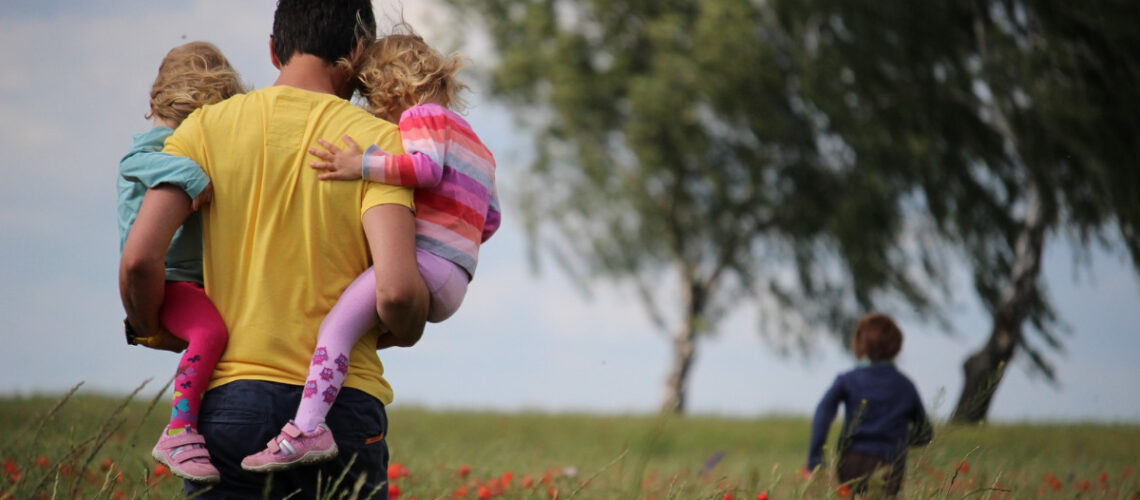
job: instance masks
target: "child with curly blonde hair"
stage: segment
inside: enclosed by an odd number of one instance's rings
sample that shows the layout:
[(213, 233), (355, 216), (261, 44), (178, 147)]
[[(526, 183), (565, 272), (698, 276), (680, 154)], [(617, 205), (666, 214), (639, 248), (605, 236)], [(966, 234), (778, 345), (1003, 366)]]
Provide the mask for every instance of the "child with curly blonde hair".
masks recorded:
[[(325, 161), (310, 163), (313, 168), (326, 171), (318, 176), (321, 180), (365, 180), (415, 188), (417, 263), (431, 298), (428, 321), (441, 322), (456, 312), (475, 273), (478, 249), (500, 226), (500, 212), (495, 186), (495, 163), (491, 153), (464, 119), (450, 109), (462, 106), (457, 94), (466, 87), (456, 78), (462, 63), (458, 55), (444, 56), (413, 34), (394, 34), (378, 39), (352, 64), (372, 115), (398, 123), (405, 153), (385, 151), (373, 144), (364, 151), (347, 134), (344, 138), (344, 150), (322, 139), (317, 141), (324, 149), (311, 148), (309, 152)], [(377, 324), (375, 273), (369, 268), (346, 289), (322, 323), (300, 405), (295, 416), (265, 450), (243, 459), (243, 468), (255, 471), (280, 470), (330, 459), (338, 453), (330, 432), (323, 422), (348, 372), (348, 352), (366, 330)]]
[[(129, 322), (125, 322), (128, 343), (178, 351), (185, 347), (175, 379), (171, 418), (151, 454), (178, 476), (193, 481), (214, 483), (220, 480), (219, 473), (211, 462), (203, 436), (197, 432), (198, 411), (211, 374), (228, 340), (228, 333), (220, 315), (203, 290), (201, 221), (198, 212), (193, 212), (171, 237), (165, 257), (165, 285), (151, 294), (151, 299), (161, 301), (160, 321), (173, 338), (138, 337)], [(121, 241), (120, 250), (127, 246), (131, 228), (138, 222), (148, 224), (137, 219), (148, 190), (167, 185), (182, 189), (194, 211), (212, 198), (211, 180), (193, 160), (161, 153), (164, 142), (190, 113), (203, 106), (221, 101), (244, 90), (238, 74), (219, 50), (211, 43), (196, 41), (176, 47), (164, 57), (150, 92), (148, 119), (154, 119), (151, 131), (135, 135), (132, 147), (120, 162), (117, 205)]]

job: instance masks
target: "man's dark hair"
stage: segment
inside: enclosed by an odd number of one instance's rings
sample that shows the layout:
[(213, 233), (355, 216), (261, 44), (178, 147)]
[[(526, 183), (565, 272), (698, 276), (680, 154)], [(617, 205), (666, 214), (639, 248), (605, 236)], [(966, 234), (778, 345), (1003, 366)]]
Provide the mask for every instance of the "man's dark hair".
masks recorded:
[(370, 42), (376, 38), (376, 23), (372, 7), (371, 0), (279, 0), (274, 17), (272, 36), (273, 52), (281, 64), (286, 64), (293, 55), (298, 53), (314, 55), (331, 64), (337, 63), (340, 59), (349, 57), (361, 42)]

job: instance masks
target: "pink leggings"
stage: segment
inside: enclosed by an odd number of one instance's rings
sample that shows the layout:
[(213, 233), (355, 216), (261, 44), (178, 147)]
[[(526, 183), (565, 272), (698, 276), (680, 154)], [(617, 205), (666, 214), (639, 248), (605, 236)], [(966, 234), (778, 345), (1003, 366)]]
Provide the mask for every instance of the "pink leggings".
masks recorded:
[(163, 302), (160, 311), (160, 321), (170, 333), (189, 343), (180, 361), (175, 381), (170, 428), (190, 427), (196, 429), (200, 404), (212, 373), (228, 341), (227, 329), (220, 315), (199, 284), (185, 281), (166, 281)]
[[(366, 331), (380, 322), (376, 312), (376, 280), (374, 270), (370, 268), (354, 280), (344, 292), (322, 322), (302, 397), (294, 422), (304, 431), (310, 432), (323, 422), (347, 375), (351, 349)], [(430, 293), (429, 322), (441, 322), (455, 313), (464, 298), (469, 280), (468, 274), (456, 264), (423, 250), (417, 249), (417, 265)]]

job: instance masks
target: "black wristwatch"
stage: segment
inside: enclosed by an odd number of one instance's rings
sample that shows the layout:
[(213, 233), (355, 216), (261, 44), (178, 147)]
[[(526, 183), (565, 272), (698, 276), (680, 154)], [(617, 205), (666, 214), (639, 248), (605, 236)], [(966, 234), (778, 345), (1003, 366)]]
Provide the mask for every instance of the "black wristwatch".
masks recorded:
[(123, 322), (127, 345), (138, 345), (137, 341), (138, 335), (131, 325), (125, 318)]

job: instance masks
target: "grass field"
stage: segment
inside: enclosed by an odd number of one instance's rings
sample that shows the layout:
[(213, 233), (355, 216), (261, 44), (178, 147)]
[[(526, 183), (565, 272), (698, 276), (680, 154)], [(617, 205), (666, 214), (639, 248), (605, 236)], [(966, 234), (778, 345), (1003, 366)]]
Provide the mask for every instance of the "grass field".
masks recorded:
[[(614, 416), (437, 412), (397, 406), (390, 408), (389, 442), (394, 460), (387, 473), (400, 499), (495, 498), (666, 499), (754, 499), (764, 493), (770, 498), (839, 498), (850, 496), (836, 486), (828, 468), (807, 479), (799, 474), (805, 459), (810, 422), (802, 418), (731, 419), (710, 417), (659, 418), (651, 416)], [(0, 500), (31, 498), (182, 498), (180, 482), (154, 463), (148, 454), (169, 413), (166, 392), (142, 391), (130, 398), (83, 395), (0, 399), (0, 457), (6, 472), (0, 480)], [(1089, 498), (1140, 499), (1140, 426), (1059, 424), (1055, 425), (990, 425), (975, 427), (937, 426), (934, 444), (911, 451), (903, 498)]]

